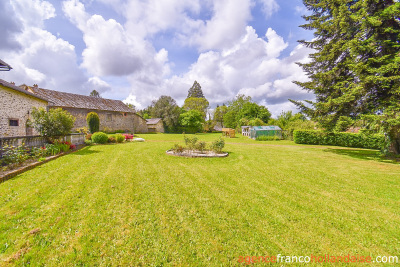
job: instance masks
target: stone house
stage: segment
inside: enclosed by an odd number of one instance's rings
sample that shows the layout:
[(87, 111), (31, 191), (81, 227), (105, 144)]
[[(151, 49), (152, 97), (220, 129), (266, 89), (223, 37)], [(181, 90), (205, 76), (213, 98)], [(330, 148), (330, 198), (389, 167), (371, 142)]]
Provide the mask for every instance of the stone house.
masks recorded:
[(148, 132), (151, 132), (164, 133), (164, 127), (163, 122), (161, 118), (154, 118), (152, 119), (147, 119), (147, 124)]
[(43, 97), (24, 90), (19, 87), (0, 79), (0, 137), (29, 136), (38, 134), (32, 127), (28, 127), (27, 123), (30, 119), (30, 113), (34, 107), (41, 107), (46, 108), (49, 104), (48, 100)]
[(141, 117), (121, 101), (75, 94), (39, 88), (36, 84), (32, 87), (24, 85), (20, 86), (26, 91), (49, 101), (49, 108), (61, 108), (67, 111), (76, 118), (76, 119), (73, 131), (83, 127), (87, 127), (86, 117), (89, 112), (95, 112), (99, 115), (100, 121), (100, 131), (115, 131), (120, 130), (137, 133), (140, 132), (147, 132), (146, 120)]

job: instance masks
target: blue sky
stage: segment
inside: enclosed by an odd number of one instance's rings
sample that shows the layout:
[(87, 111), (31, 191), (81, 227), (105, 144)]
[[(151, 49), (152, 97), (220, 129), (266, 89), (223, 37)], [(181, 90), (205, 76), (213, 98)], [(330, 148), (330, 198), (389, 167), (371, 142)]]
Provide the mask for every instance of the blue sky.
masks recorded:
[(181, 105), (195, 79), (199, 82), (212, 107), (230, 100), (238, 94), (250, 95), (256, 102), (267, 106), (276, 117), (282, 110), (295, 110), (289, 99), (304, 100), (314, 97), (293, 84), (293, 80), (305, 81), (307, 77), (295, 63), (307, 61), (310, 50), (297, 44), (299, 39), (311, 39), (313, 34), (298, 27), (304, 22), (301, 17), (306, 11), (301, 0), (282, 1), (272, 0), (107, 0), (67, 0), (63, 1), (47, 0), (2, 0), (0, 4), (0, 32), (6, 41), (0, 44), (0, 58), (13, 66), (13, 71), (0, 73), (0, 78), (20, 84), (36, 84), (44, 88), (87, 95), (93, 89), (99, 90), (104, 98), (120, 99), (133, 104), (138, 108), (143, 108), (162, 95), (170, 95)]

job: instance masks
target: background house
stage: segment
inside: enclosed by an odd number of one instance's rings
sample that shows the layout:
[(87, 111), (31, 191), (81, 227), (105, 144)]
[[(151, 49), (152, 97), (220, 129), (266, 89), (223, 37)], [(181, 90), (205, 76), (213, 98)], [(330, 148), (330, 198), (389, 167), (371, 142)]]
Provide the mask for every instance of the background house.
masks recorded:
[(30, 87), (23, 84), (22, 88), (26, 91), (49, 101), (49, 108), (61, 108), (67, 111), (76, 118), (75, 124), (73, 130), (84, 127), (87, 127), (86, 117), (89, 112), (95, 112), (99, 115), (100, 121), (100, 131), (112, 131), (123, 130), (129, 132), (147, 132), (146, 120), (138, 115), (121, 101), (81, 95), (51, 90), (40, 88), (36, 85)]
[(0, 79), (0, 137), (9, 137), (16, 136), (35, 135), (39, 134), (32, 128), (27, 126), (27, 122), (29, 121), (31, 112), (34, 107), (41, 107), (46, 108), (49, 104), (47, 99), (24, 90), (12, 84)]
[(5, 62), (0, 59), (0, 71), (8, 71), (12, 69), (12, 67)]
[(164, 133), (164, 127), (163, 122), (161, 118), (154, 118), (152, 119), (147, 119), (147, 124), (148, 132), (153, 132)]

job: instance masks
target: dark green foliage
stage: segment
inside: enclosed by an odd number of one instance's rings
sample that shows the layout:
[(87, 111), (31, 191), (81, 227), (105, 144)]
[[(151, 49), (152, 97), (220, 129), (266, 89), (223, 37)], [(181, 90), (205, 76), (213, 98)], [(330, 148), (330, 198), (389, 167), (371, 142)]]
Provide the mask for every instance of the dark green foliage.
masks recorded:
[(344, 132), (348, 130), (355, 122), (352, 118), (345, 116), (341, 116), (336, 123), (336, 125), (334, 131), (337, 132)]
[(399, 20), (400, 2), (392, 0), (379, 1), (373, 0), (347, 0), (337, 1), (323, 0), (319, 1), (311, 0), (302, 0), (311, 14), (304, 17), (307, 23), (301, 27), (314, 31), (315, 38), (311, 41), (301, 41), (301, 43), (311, 48), (316, 52), (311, 55), (312, 61), (301, 65), (311, 80), (307, 82), (296, 82), (305, 89), (315, 94), (316, 102), (301, 103), (294, 101), (302, 110), (317, 120), (328, 130), (333, 130), (341, 115), (355, 117), (362, 114), (385, 114), (388, 122), (385, 132), (392, 141), (392, 150), (396, 153), (400, 153), (400, 124), (396, 122), (400, 112), (400, 43), (400, 25)]
[(189, 110), (189, 111), (182, 113), (179, 118), (179, 123), (182, 127), (182, 130), (186, 133), (194, 133), (201, 132), (203, 128), (203, 123), (205, 122), (202, 113), (196, 110)]
[(161, 118), (163, 121), (165, 127), (168, 132), (175, 132), (179, 122), (179, 118), (181, 111), (175, 100), (172, 97), (163, 95), (157, 100), (153, 101), (151, 106), (148, 109), (152, 118)]
[(75, 118), (68, 112), (60, 108), (55, 109), (51, 108), (48, 112), (43, 108), (33, 108), (32, 115), (33, 122), (32, 123), (34, 128), (43, 136), (51, 137), (56, 136), (61, 136), (69, 134), (74, 126)]
[(294, 133), (294, 142), (300, 144), (326, 145), (361, 148), (376, 149), (382, 149), (385, 145), (385, 136), (381, 134), (368, 135), (351, 133), (332, 133), (322, 131), (306, 130), (295, 130)]
[(100, 124), (100, 120), (98, 114), (94, 112), (90, 112), (89, 114), (88, 112), (86, 119), (88, 126), (89, 130), (92, 134), (99, 131)]
[(91, 138), (94, 144), (95, 143), (100, 144), (104, 144), (108, 142), (108, 138), (107, 134), (106, 134), (102, 132), (97, 132), (93, 134)]
[(196, 81), (195, 81), (192, 87), (189, 89), (187, 98), (205, 98), (202, 90), (200, 84)]
[(101, 98), (100, 93), (98, 91), (94, 90), (92, 90), (89, 96), (99, 98)]

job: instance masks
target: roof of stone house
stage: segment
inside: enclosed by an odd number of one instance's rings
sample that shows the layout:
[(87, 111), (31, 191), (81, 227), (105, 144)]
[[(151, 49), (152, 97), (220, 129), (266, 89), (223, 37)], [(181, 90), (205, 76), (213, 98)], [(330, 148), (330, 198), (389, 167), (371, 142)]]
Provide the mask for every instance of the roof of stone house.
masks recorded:
[(160, 118), (154, 118), (150, 119), (146, 119), (147, 123), (145, 124), (149, 125), (153, 125), (156, 124), (161, 120), (163, 119)]
[(94, 110), (112, 111), (119, 112), (134, 113), (135, 111), (126, 106), (122, 101), (82, 95), (51, 90), (40, 88), (36, 86), (31, 87), (29, 86), (23, 86), (28, 90), (34, 94), (49, 100), (53, 106), (59, 107), (70, 108), (76, 108)]
[(48, 102), (48, 100), (40, 96), (36, 95), (21, 88), (12, 83), (7, 82), (1, 79), (0, 80), (0, 85), (1, 85), (8, 88), (12, 89), (19, 92), (36, 98), (44, 101)]
[(0, 58), (0, 70), (6, 70), (8, 71), (12, 69), (12, 67), (8, 64), (2, 60)]

